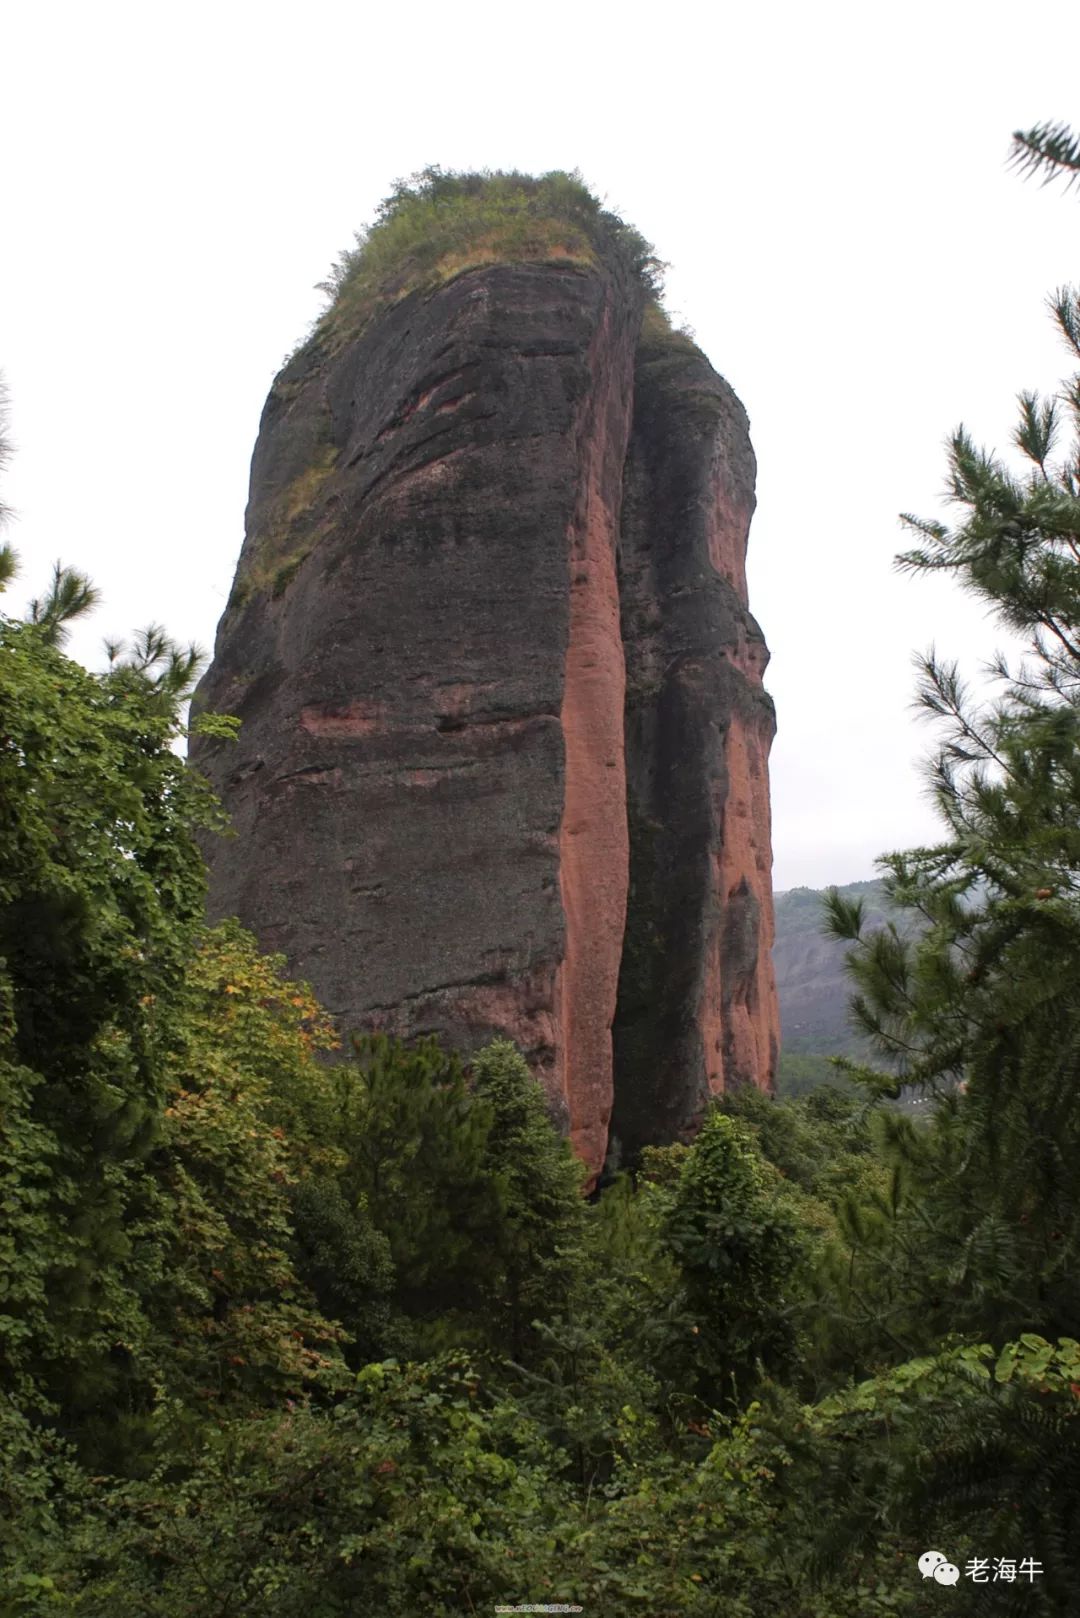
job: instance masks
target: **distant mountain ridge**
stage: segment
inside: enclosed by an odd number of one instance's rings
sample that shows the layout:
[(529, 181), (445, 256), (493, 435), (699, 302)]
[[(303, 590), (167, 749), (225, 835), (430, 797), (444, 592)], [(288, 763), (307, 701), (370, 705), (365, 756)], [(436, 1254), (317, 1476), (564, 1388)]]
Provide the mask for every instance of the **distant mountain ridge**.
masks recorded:
[[(798, 887), (774, 895), (776, 934), (773, 958), (779, 999), (782, 1042), (778, 1086), (781, 1093), (798, 1093), (820, 1082), (835, 1082), (836, 1076), (827, 1059), (831, 1055), (859, 1053), (861, 1040), (851, 1026), (847, 1010), (854, 987), (844, 968), (847, 946), (827, 936), (824, 930), (824, 890)], [(873, 926), (885, 924), (891, 913), (881, 879), (872, 879), (837, 886), (843, 897), (863, 900), (867, 921)]]

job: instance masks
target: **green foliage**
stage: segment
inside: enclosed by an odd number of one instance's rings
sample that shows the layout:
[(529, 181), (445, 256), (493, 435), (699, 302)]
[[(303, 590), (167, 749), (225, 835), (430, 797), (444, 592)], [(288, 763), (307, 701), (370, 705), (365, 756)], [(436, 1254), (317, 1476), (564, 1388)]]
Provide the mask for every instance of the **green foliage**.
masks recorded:
[(56, 1418), (101, 1465), (138, 1466), (165, 1401), (178, 1399), (200, 1419), (215, 1405), (284, 1397), (318, 1376), (330, 1388), (341, 1328), (318, 1316), (292, 1270), (288, 1190), (293, 1164), (279, 1119), (311, 1107), (315, 1044), (328, 1042), (324, 1017), (235, 927), (203, 934), (204, 875), (195, 834), (221, 820), (207, 792), (171, 748), (196, 661), (151, 628), (102, 675), (90, 675), (59, 651), (57, 627), (83, 600), (58, 577), (63, 611), (0, 624), (0, 1007), (0, 1259), (0, 1366), (25, 1410)]
[(86, 577), (71, 569), (65, 569), (58, 560), (54, 565), (53, 579), (48, 594), (30, 602), (28, 620), (38, 627), (51, 644), (59, 646), (67, 639), (69, 620), (87, 614), (98, 604), (99, 594)]
[(263, 1115), (288, 1136), (291, 1152), (304, 1164), (340, 1161), (341, 1149), (333, 1144), (334, 1087), (320, 1055), (340, 1047), (332, 1024), (307, 985), (289, 980), (284, 955), (262, 955), (252, 937), (234, 919), (201, 934), (185, 975), (185, 1029), (198, 1047), (198, 1056), (188, 1056), (189, 1066), (202, 1065), (221, 1075), (223, 1083), (236, 1070), (243, 1074), (243, 1084)]
[[(319, 1124), (326, 1138), (340, 1143), (340, 1160), (313, 1175), (296, 1201), (298, 1238), (311, 1266), (307, 1273), (325, 1307), (336, 1304), (344, 1321), (373, 1350), (416, 1353), (455, 1343), (498, 1346), (517, 1359), (529, 1355), (533, 1319), (565, 1294), (583, 1219), (580, 1167), (551, 1126), (541, 1088), (512, 1044), (498, 1040), (476, 1055), (468, 1074), (458, 1054), (444, 1052), (432, 1037), (408, 1046), (381, 1035), (354, 1036), (355, 1063), (334, 1069), (329, 1080), (334, 1100)], [(353, 1302), (346, 1312), (342, 1281), (318, 1255), (333, 1228), (348, 1245), (356, 1263)], [(396, 1316), (378, 1339), (362, 1325), (383, 1288), (360, 1285), (360, 1272), (383, 1278), (392, 1269)]]
[(474, 1059), (471, 1074), (473, 1096), (490, 1109), (492, 1124), (485, 1143), (483, 1174), (498, 1189), (500, 1217), (486, 1233), (484, 1313), (514, 1359), (528, 1354), (533, 1321), (575, 1287), (575, 1265), (583, 1233), (582, 1167), (551, 1125), (542, 1089), (513, 1043), (503, 1039), (488, 1044)]
[(782, 1178), (776, 1201), (802, 1234), (803, 1249), (787, 1290), (793, 1327), (797, 1330), (798, 1362), (790, 1364), (789, 1379), (809, 1396), (835, 1385), (836, 1379), (854, 1369), (851, 1352), (869, 1353), (866, 1321), (857, 1335), (852, 1334), (854, 1276), (844, 1268), (851, 1218), (865, 1222), (868, 1210), (887, 1204), (891, 1181), (878, 1149), (880, 1132), (877, 1112), (858, 1096), (825, 1085), (798, 1101), (777, 1100), (749, 1087), (719, 1098), (719, 1109), (752, 1128), (759, 1150)]
[(822, 1086), (844, 1086), (846, 1077), (838, 1072), (830, 1056), (791, 1049), (789, 1044), (785, 1043), (781, 1050), (777, 1073), (776, 1086), (778, 1094), (786, 1099), (797, 1099), (806, 1097)]
[(162, 1138), (153, 1163), (168, 1200), (172, 1236), (160, 1283), (147, 1297), (147, 1307), (167, 1337), (160, 1356), (164, 1389), (195, 1409), (250, 1408), (253, 1403), (280, 1403), (316, 1382), (330, 1390), (340, 1378), (341, 1327), (321, 1316), (294, 1268), (291, 1190), (296, 1178), (322, 1159), (299, 1120), (290, 1140), (279, 1120), (317, 1109), (328, 1080), (313, 1053), (331, 1043), (329, 1026), (307, 989), (282, 978), (280, 959), (259, 957), (253, 940), (233, 922), (206, 934), (186, 976), (181, 1044), (169, 1063), (169, 1085)]
[[(977, 704), (954, 666), (931, 652), (922, 659), (921, 704), (945, 729), (930, 779), (948, 840), (882, 859), (887, 896), (914, 922), (868, 930), (863, 905), (834, 892), (828, 904), (832, 934), (849, 945), (855, 1016), (883, 1066), (844, 1062), (853, 1078), (881, 1093), (912, 1082), (934, 1101), (926, 1122), (885, 1109), (872, 1118), (886, 1181), (858, 1189), (837, 1204), (838, 1236), (819, 1265), (819, 1285), (833, 1327), (826, 1362), (861, 1379), (802, 1414), (788, 1479), (797, 1524), (826, 1580), (839, 1569), (878, 1559), (891, 1537), (911, 1548), (941, 1542), (955, 1562), (991, 1554), (1035, 1557), (1043, 1566), (1037, 1585), (994, 1591), (1000, 1610), (1064, 1614), (1075, 1607), (1078, 1354), (1080, 1209), (1073, 1170), (1080, 1138), (1075, 1078), (1080, 1042), (1080, 879), (1080, 378), (1073, 377), (1053, 401), (1022, 393), (1014, 443), (1029, 465), (1018, 475), (957, 429), (950, 446), (950, 497), (963, 513), (958, 526), (906, 517), (922, 544), (897, 560), (907, 571), (949, 571), (1027, 643), (1021, 661), (995, 657), (996, 695)], [(1027, 166), (1073, 170), (1076, 146), (1067, 130), (1043, 126), (1017, 142)], [(1066, 288), (1053, 300), (1058, 324), (1074, 356), (1080, 358), (1080, 297)], [(961, 1611), (984, 1611), (982, 1588), (962, 1584), (951, 1604)], [(790, 1436), (794, 1414), (787, 1406), (780, 1419)], [(828, 1503), (816, 1522), (807, 1502)]]
[(199, 1443), (178, 1475), (174, 1458), (145, 1482), (118, 1487), (91, 1478), (68, 1490), (49, 1544), (47, 1521), (39, 1525), (47, 1556), (38, 1559), (60, 1595), (61, 1610), (85, 1615), (198, 1613), (203, 1618), (248, 1613), (321, 1617), (425, 1611), (444, 1615), (487, 1605), (534, 1575), (561, 1498), (546, 1478), (546, 1446), (517, 1409), (485, 1391), (467, 1360), (455, 1359), (405, 1369), (371, 1364), (361, 1374), (356, 1392), (329, 1415), (306, 1407), (223, 1426)]
[[(724, 1612), (729, 1618), (876, 1618), (917, 1609), (845, 1577), (814, 1591), (801, 1547), (790, 1542), (789, 1453), (754, 1408), (731, 1423), (717, 1421), (694, 1462), (670, 1455), (621, 1457), (607, 1483), (580, 1491), (562, 1478), (566, 1462), (520, 1405), (488, 1382), (481, 1367), (456, 1354), (419, 1365), (370, 1364), (358, 1376), (356, 1390), (329, 1412), (309, 1407), (227, 1423), (192, 1446), (181, 1434), (161, 1468), (145, 1480), (120, 1484), (82, 1472), (62, 1447), (18, 1426), (0, 1430), (0, 1510), (12, 1497), (15, 1465), (25, 1478), (24, 1507), (11, 1515), (17, 1532), (3, 1546), (14, 1600), (1, 1614), (55, 1610), (95, 1618), (127, 1611), (165, 1618), (269, 1614), (271, 1618), (361, 1618), (421, 1611), (447, 1615), (538, 1598), (659, 1618)], [(641, 1419), (629, 1405), (622, 1420), (628, 1431)]]
[(274, 576), (271, 591), (271, 599), (279, 599), (286, 591), (307, 556), (302, 555), (293, 558), (278, 568)]
[[(828, 1617), (905, 1610), (862, 1586), (809, 1589), (804, 1557), (784, 1542), (786, 1445), (749, 1418), (722, 1421), (708, 1406), (791, 1354), (791, 1318), (783, 1295), (795, 1253), (791, 1199), (829, 1186), (829, 1162), (814, 1127), (861, 1149), (851, 1105), (822, 1096), (796, 1120), (746, 1098), (740, 1105), (787, 1181), (760, 1156), (749, 1127), (717, 1112), (697, 1144), (644, 1152), (637, 1186), (622, 1178), (591, 1208), (581, 1198), (581, 1175), (518, 1051), (499, 1040), (464, 1065), (434, 1045), (357, 1040), (354, 1061), (327, 1066), (333, 1031), (311, 995), (232, 922), (207, 933), (201, 924), (192, 837), (214, 808), (168, 747), (189, 662), (152, 630), (127, 662), (96, 678), (67, 663), (44, 622), (7, 628), (9, 712), (34, 730), (12, 763), (41, 783), (8, 822), (8, 894), (49, 917), (40, 894), (74, 893), (79, 901), (50, 953), (51, 987), (73, 1013), (38, 1002), (43, 926), (27, 940), (11, 924), (2, 1018), (0, 1173), (4, 1176), (4, 1353), (16, 1399), (0, 1416), (1, 1614), (451, 1612), (534, 1595), (655, 1615), (714, 1612)], [(457, 1340), (483, 1354), (396, 1367), (386, 1354), (430, 1354)], [(46, 702), (55, 679), (66, 680), (67, 707)], [(343, 1352), (359, 1376), (348, 1396)]]
[[(899, 1077), (941, 1097), (932, 1129), (917, 1136), (895, 1129), (889, 1146), (902, 1178), (889, 1240), (922, 1255), (928, 1331), (946, 1315), (959, 1327), (1001, 1340), (1037, 1323), (1053, 1335), (1080, 1332), (1080, 1295), (1074, 1282), (1080, 1250), (1080, 1206), (1072, 1170), (1080, 1144), (1080, 1103), (1074, 1077), (1080, 1045), (1080, 691), (1080, 486), (1077, 481), (1080, 436), (1057, 457), (1064, 408), (1080, 418), (1080, 379), (1072, 379), (1057, 402), (1023, 394), (1015, 442), (1031, 467), (1022, 477), (974, 446), (962, 428), (954, 435), (950, 455), (950, 494), (965, 516), (959, 527), (908, 518), (925, 543), (899, 559), (905, 569), (950, 571), (1029, 644), (1020, 665), (996, 658), (997, 697), (979, 707), (953, 666), (931, 654), (923, 659), (922, 705), (946, 728), (931, 779), (949, 839), (939, 846), (890, 856), (882, 862), (889, 896), (923, 921), (917, 936), (891, 925), (866, 937), (859, 908), (834, 897), (830, 910), (834, 934), (854, 944), (849, 963), (858, 988), (853, 1010), (892, 1073), (853, 1072), (866, 1082), (894, 1091)], [(1080, 301), (1067, 291), (1057, 296), (1057, 321), (1075, 356), (1080, 358)]]
[(665, 1444), (683, 1447), (689, 1421), (702, 1413), (696, 1385), (687, 1385), (684, 1373), (700, 1340), (701, 1322), (690, 1306), (677, 1257), (665, 1239), (665, 1230), (689, 1147), (645, 1148), (636, 1176), (619, 1175), (590, 1210), (589, 1234), (588, 1319), (603, 1345), (640, 1378), (634, 1408), (652, 1413), (661, 1424)]
[[(905, 1551), (909, 1566), (926, 1545), (943, 1544), (958, 1567), (977, 1557), (1031, 1557), (1041, 1565), (1041, 1575), (1008, 1592), (1017, 1604), (993, 1610), (1064, 1614), (1073, 1610), (1078, 1566), (1075, 1535), (1080, 1353), (1074, 1339), (1052, 1345), (1038, 1335), (1028, 1334), (997, 1352), (987, 1344), (955, 1345), (893, 1367), (800, 1413), (784, 1412), (785, 1431), (795, 1430), (787, 1483), (811, 1557), (809, 1568), (820, 1579), (880, 1556), (882, 1548), (894, 1543)], [(964, 1613), (986, 1611), (987, 1590), (963, 1579), (951, 1604)], [(814, 1513), (808, 1502), (827, 1501), (827, 1511)]]
[(771, 1371), (786, 1367), (794, 1354), (794, 1330), (784, 1294), (800, 1256), (801, 1237), (745, 1127), (715, 1108), (707, 1117), (683, 1167), (663, 1228), (663, 1240), (678, 1264), (689, 1310), (697, 1318), (702, 1343), (687, 1374), (712, 1404), (732, 1395), (742, 1400), (753, 1385), (757, 1364)]
[(851, 1186), (861, 1184), (873, 1151), (871, 1110), (861, 1096), (839, 1087), (824, 1086), (797, 1100), (777, 1099), (747, 1085), (719, 1097), (716, 1105), (721, 1112), (750, 1126), (763, 1155), (787, 1181), (834, 1205)]
[[(460, 1056), (443, 1051), (432, 1037), (409, 1046), (380, 1034), (353, 1037), (354, 1062), (331, 1070), (332, 1106), (327, 1118), (328, 1135), (340, 1145), (340, 1161), (324, 1176), (317, 1175), (298, 1209), (300, 1241), (308, 1246), (319, 1241), (317, 1221), (346, 1218), (350, 1246), (369, 1244), (372, 1230), (380, 1234), (393, 1274), (398, 1326), (379, 1345), (379, 1351), (425, 1352), (446, 1341), (475, 1341), (489, 1236), (499, 1214), (499, 1188), (485, 1175), (485, 1146), (492, 1124), (491, 1109), (470, 1096)], [(371, 1301), (366, 1293), (355, 1298), (361, 1314), (343, 1316), (346, 1326), (364, 1336), (362, 1323)], [(316, 1223), (312, 1224), (313, 1196), (322, 1200)], [(326, 1190), (315, 1190), (315, 1181), (328, 1179)], [(329, 1302), (331, 1291), (318, 1294)]]
[(96, 677), (67, 660), (57, 648), (56, 624), (47, 613), (37, 622), (0, 621), (0, 1001), (0, 1073), (7, 1122), (2, 1169), (7, 1180), (0, 1248), (21, 1254), (3, 1299), (0, 1357), (5, 1382), (67, 1405), (91, 1406), (119, 1384), (116, 1360), (137, 1349), (145, 1335), (131, 1297), (155, 1272), (163, 1254), (164, 1212), (149, 1159), (162, 1131), (166, 1057), (178, 1037), (176, 1003), (201, 917), (205, 881), (194, 835), (217, 820), (212, 805), (169, 746), (179, 729), (171, 660), (133, 658)]
[(382, 1357), (401, 1334), (394, 1332), (391, 1301), (394, 1294), (395, 1273), (390, 1243), (385, 1234), (374, 1226), (367, 1203), (362, 1197), (350, 1202), (338, 1180), (317, 1172), (305, 1176), (292, 1189), (291, 1208), (297, 1269), (329, 1318), (348, 1324), (346, 1359), (354, 1368)]
[(647, 242), (593, 196), (578, 175), (556, 171), (537, 177), (511, 172), (447, 173), (434, 166), (398, 183), (380, 207), (375, 220), (340, 257), (322, 288), (332, 301), (314, 333), (315, 342), (335, 344), (385, 306), (417, 288), (435, 285), (481, 263), (562, 260), (571, 263), (592, 263), (610, 257), (643, 283), (649, 295), (659, 296), (661, 267)]
[(1011, 159), (1022, 174), (1043, 174), (1045, 184), (1056, 177), (1065, 177), (1067, 190), (1073, 183), (1080, 172), (1080, 137), (1064, 122), (1043, 122), (1026, 131), (1014, 132)]
[(71, 1518), (81, 1516), (92, 1493), (86, 1473), (79, 1466), (69, 1443), (26, 1417), (8, 1393), (0, 1397), (0, 1618), (24, 1618), (41, 1613), (71, 1612), (73, 1597), (63, 1593), (64, 1536)]

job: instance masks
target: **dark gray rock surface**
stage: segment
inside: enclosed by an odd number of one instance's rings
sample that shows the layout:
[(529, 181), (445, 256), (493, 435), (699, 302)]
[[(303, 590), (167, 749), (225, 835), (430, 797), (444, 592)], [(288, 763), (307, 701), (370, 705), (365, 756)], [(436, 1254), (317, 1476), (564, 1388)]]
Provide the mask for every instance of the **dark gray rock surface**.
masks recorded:
[(778, 1057), (778, 1025), (771, 963), (772, 921), (767, 758), (775, 728), (774, 709), (760, 682), (769, 657), (760, 630), (747, 610), (744, 566), (756, 471), (745, 413), (735, 395), (692, 344), (643, 340), (636, 358), (634, 420), (625, 473), (619, 586), (627, 667), (626, 738), (631, 875), (627, 930), (614, 1035), (616, 1086), (612, 1136), (631, 1157), (642, 1145), (683, 1138), (699, 1118), (709, 1096), (731, 1084), (771, 1085)]

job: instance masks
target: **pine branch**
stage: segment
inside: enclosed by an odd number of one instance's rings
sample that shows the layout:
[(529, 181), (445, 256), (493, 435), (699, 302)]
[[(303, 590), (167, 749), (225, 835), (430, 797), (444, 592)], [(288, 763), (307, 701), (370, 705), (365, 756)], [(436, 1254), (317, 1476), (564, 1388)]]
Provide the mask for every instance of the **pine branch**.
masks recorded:
[(1074, 288), (1066, 285), (1058, 288), (1048, 300), (1050, 309), (1066, 342), (1076, 355), (1080, 358), (1080, 293)]
[(1036, 391), (1022, 391), (1018, 396), (1021, 409), (1021, 425), (1014, 430), (1013, 439), (1018, 448), (1038, 467), (1044, 481), (1048, 481), (1046, 463), (1052, 451), (1057, 433), (1058, 424), (1055, 399), (1042, 401)]
[[(18, 561), (17, 556), (11, 545), (6, 543), (0, 546), (0, 591), (3, 591), (16, 575), (18, 570)], [(3, 517), (3, 507), (0, 505), (0, 522)]]
[(86, 614), (97, 606), (100, 595), (87, 576), (72, 568), (64, 567), (59, 560), (54, 564), (53, 577), (47, 596), (30, 602), (28, 621), (40, 627), (53, 645), (61, 646), (67, 638), (67, 626), (72, 619)]
[(1066, 176), (1066, 190), (1080, 177), (1080, 138), (1066, 122), (1055, 123), (1047, 122), (1038, 124), (1028, 131), (1017, 131), (1013, 133), (1009, 162), (1025, 178), (1041, 174), (1045, 185), (1056, 178)]

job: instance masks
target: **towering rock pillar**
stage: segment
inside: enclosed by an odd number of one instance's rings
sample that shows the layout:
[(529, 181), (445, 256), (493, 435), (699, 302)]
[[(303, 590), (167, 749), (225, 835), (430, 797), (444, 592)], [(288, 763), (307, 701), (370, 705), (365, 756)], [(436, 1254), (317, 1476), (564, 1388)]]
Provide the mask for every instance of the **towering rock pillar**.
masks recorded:
[(760, 682), (769, 657), (760, 630), (748, 610), (744, 563), (754, 499), (755, 464), (744, 410), (692, 341), (668, 330), (650, 310), (637, 355), (633, 431), (626, 465), (620, 555), (620, 588), (627, 673), (626, 742), (631, 860), (629, 912), (615, 1028), (616, 1104), (611, 1133), (623, 1154), (686, 1135), (700, 1117), (710, 1095), (736, 1084), (772, 1085), (778, 1053), (778, 1012), (771, 956), (773, 934), (768, 754), (775, 728), (774, 709)]
[[(412, 202), (439, 238), (434, 249), (409, 230), (404, 265), (368, 254), (342, 283), (334, 308), (272, 386), (253, 459), (246, 536), (232, 596), (195, 706), (240, 716), (239, 743), (195, 739), (191, 754), (230, 810), (236, 836), (208, 847), (211, 918), (235, 914), (312, 985), (343, 1031), (375, 1027), (406, 1036), (434, 1032), (468, 1050), (501, 1033), (520, 1045), (593, 1176), (605, 1160), (613, 1104), (625, 1145), (672, 1138), (693, 1124), (704, 1096), (734, 1079), (768, 1085), (775, 1055), (766, 769), (772, 710), (759, 685), (766, 651), (746, 607), (741, 568), (754, 479), (744, 417), (733, 395), (649, 302), (639, 241), (567, 177), (441, 180)], [(379, 240), (396, 242), (394, 213)]]

